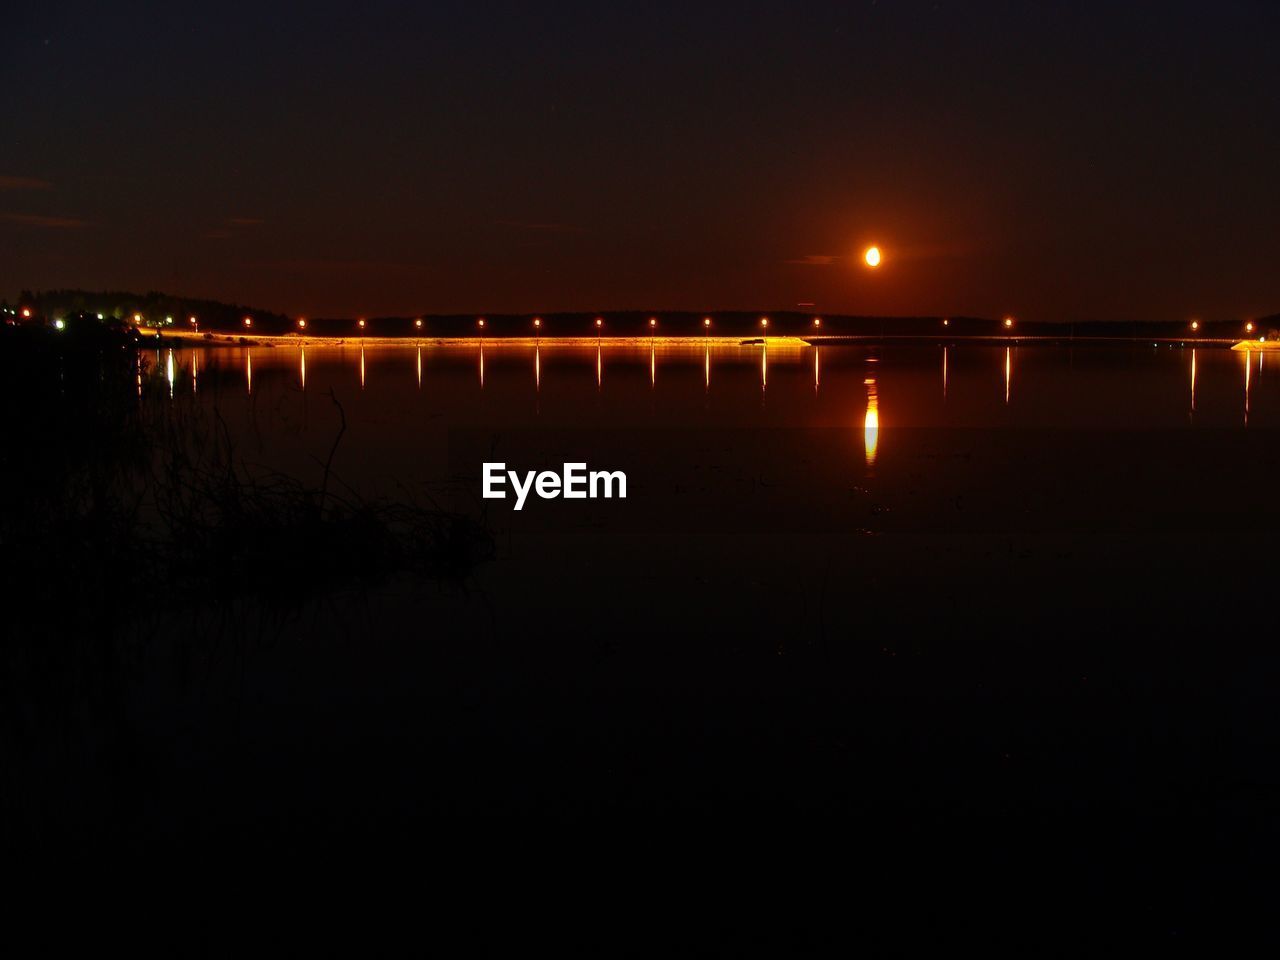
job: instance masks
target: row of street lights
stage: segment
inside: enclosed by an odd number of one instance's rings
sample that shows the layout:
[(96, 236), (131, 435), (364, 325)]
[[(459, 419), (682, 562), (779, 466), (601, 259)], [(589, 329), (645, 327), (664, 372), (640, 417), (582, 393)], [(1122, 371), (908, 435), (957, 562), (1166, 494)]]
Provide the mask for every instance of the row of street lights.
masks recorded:
[[(543, 324), (542, 317), (533, 317), (532, 324), (535, 330), (540, 330)], [(594, 321), (594, 325), (597, 330), (601, 330), (604, 325), (604, 318), (597, 316)], [(482, 330), (486, 328), (487, 321), (483, 316), (476, 320), (478, 330)], [(298, 330), (305, 330), (307, 326), (307, 319), (298, 317), (297, 324)], [(647, 322), (650, 329), (655, 329), (658, 325), (658, 318), (650, 317)], [(367, 321), (363, 318), (357, 318), (357, 327), (362, 330), (367, 328)], [(760, 325), (762, 329), (767, 329), (769, 324), (769, 317), (760, 317)], [(712, 324), (712, 317), (703, 317), (703, 328), (710, 328)], [(242, 322), (247, 329), (252, 326), (252, 317), (244, 317)], [(822, 321), (820, 317), (814, 317), (812, 323), (815, 328), (820, 328)], [(421, 317), (414, 320), (415, 328), (420, 329), (424, 326)], [(194, 316), (191, 323), (195, 323)]]
[[(1002, 321), (1003, 326), (1007, 331), (1015, 326), (1015, 317), (1007, 316)], [(1192, 319), (1188, 325), (1193, 333), (1200, 330), (1201, 324), (1198, 319)], [(533, 317), (532, 325), (536, 331), (540, 331), (543, 325), (542, 317)], [(1249, 321), (1244, 324), (1245, 334), (1252, 334), (1255, 330), (1255, 322)], [(761, 330), (767, 330), (769, 326), (769, 317), (761, 316), (759, 323)], [(595, 328), (599, 331), (604, 327), (604, 317), (597, 316), (594, 321)], [(709, 330), (713, 323), (712, 317), (706, 315), (702, 321), (703, 328)], [(308, 327), (306, 318), (299, 317), (296, 325), (299, 330), (304, 330)], [(647, 324), (652, 331), (658, 327), (658, 317), (650, 317)], [(252, 328), (254, 319), (250, 316), (244, 316), (243, 321), (244, 328)], [(486, 327), (486, 319), (480, 316), (476, 321), (478, 329), (483, 331)], [(135, 313), (132, 318), (135, 324), (141, 326), (143, 322), (142, 313)], [(189, 317), (189, 323), (195, 330), (199, 328), (198, 318), (194, 315)], [(367, 328), (366, 318), (358, 318), (357, 326), (361, 331)], [(820, 328), (822, 324), (821, 317), (813, 317), (812, 324), (814, 328)], [(414, 321), (415, 328), (422, 329), (425, 321), (417, 317)], [(23, 308), (20, 315), (28, 319), (31, 315), (30, 308)], [(943, 327), (949, 327), (950, 319), (945, 317), (942, 321)], [(172, 317), (165, 317), (165, 324), (172, 324)], [(103, 319), (103, 314), (98, 314), (99, 319)]]

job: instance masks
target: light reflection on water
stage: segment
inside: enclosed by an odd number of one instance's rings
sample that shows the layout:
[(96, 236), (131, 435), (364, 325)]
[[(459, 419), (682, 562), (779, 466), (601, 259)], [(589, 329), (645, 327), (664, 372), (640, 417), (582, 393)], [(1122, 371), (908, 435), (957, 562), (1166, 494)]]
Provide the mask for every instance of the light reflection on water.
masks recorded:
[(1007, 406), (1010, 402), (1011, 392), (1012, 366), (1012, 347), (1005, 347), (1005, 354), (1004, 375), (1005, 387), (1005, 402)]
[[(344, 422), (348, 424), (338, 460), (343, 481), (361, 485), (470, 476), (450, 461), (454, 432), (485, 434), (485, 450), (516, 462), (513, 434), (536, 456), (598, 457), (595, 439), (562, 443), (562, 438), (636, 429), (614, 459), (663, 460), (685, 478), (711, 488), (739, 476), (742, 458), (763, 457), (785, 431), (821, 430), (818, 457), (798, 468), (814, 485), (847, 483), (851, 476), (877, 488), (938, 489), (959, 471), (972, 470), (998, 487), (1002, 476), (989, 457), (1010, 445), (993, 439), (993, 431), (1018, 431), (1023, 438), (1076, 431), (1066, 448), (1128, 450), (1122, 431), (1142, 431), (1145, 438), (1215, 430), (1251, 431), (1280, 428), (1280, 378), (1261, 378), (1252, 355), (1217, 349), (1058, 348), (951, 345), (790, 347), (704, 343), (568, 345), (545, 340), (539, 344), (395, 345), (276, 347), (173, 349), (172, 355), (141, 354), (138, 393), (185, 399), (218, 414), (244, 456), (306, 478), (326, 459)], [(690, 453), (676, 437), (709, 429), (717, 439)]]
[[(1262, 352), (1196, 349), (1144, 351), (1122, 347), (1089, 348), (949, 346), (911, 347), (714, 343), (653, 342), (633, 345), (532, 343), (527, 345), (362, 344), (354, 354), (337, 346), (210, 348), (181, 348), (147, 354), (171, 397), (180, 378), (190, 375), (192, 392), (220, 383), (224, 399), (228, 373), (240, 377), (242, 396), (263, 389), (343, 391), (356, 381), (374, 406), (400, 417), (400, 386), (407, 384), (444, 410), (468, 407), (468, 391), (458, 375), (472, 361), (471, 385), (492, 395), (484, 415), (521, 418), (524, 411), (570, 421), (586, 417), (576, 385), (584, 372), (603, 405), (591, 409), (626, 419), (640, 414), (676, 421), (693, 414), (682, 408), (685, 385), (696, 377), (708, 402), (698, 408), (715, 419), (746, 424), (763, 419), (773, 425), (831, 425), (867, 402), (850, 396), (851, 383), (863, 388), (868, 364), (874, 365), (877, 413), (887, 394), (898, 426), (1117, 426), (1224, 425), (1270, 426), (1280, 422), (1280, 393), (1262, 380)], [(770, 392), (769, 408), (734, 406), (748, 382), (743, 376), (754, 365), (754, 392)], [(991, 406), (991, 367), (983, 362), (998, 356), (999, 407)], [(1244, 383), (1233, 404), (1227, 374), (1234, 364)], [(639, 382), (657, 403), (629, 404)], [(523, 401), (530, 381), (546, 405), (530, 406)], [(1021, 385), (1018, 397), (1011, 391), (1016, 366)], [(610, 384), (603, 382), (607, 354), (611, 372)], [(663, 388), (657, 388), (659, 367), (664, 371)], [(434, 377), (424, 376), (430, 362)]]
[(868, 377), (865, 381), (867, 389), (867, 402), (864, 420), (864, 447), (866, 463), (869, 468), (875, 465), (879, 435), (879, 405), (875, 378)]
[(1252, 352), (1247, 350), (1244, 353), (1244, 421), (1247, 426), (1249, 417), (1250, 407), (1250, 388), (1252, 360)]

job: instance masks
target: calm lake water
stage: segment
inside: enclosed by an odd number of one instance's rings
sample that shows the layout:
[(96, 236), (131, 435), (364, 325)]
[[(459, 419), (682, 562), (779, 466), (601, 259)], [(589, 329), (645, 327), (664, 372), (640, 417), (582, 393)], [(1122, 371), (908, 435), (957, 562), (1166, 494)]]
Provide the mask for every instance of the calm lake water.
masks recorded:
[[(249, 470), (284, 471), (316, 486), (332, 452), (333, 490), (445, 505), (476, 515), (493, 535), (496, 554), (457, 583), (402, 576), (364, 582), (346, 565), (291, 605), (270, 558), (245, 579), (262, 589), (188, 609), (152, 595), (156, 616), (119, 657), (119, 703), (87, 723), (86, 774), (67, 779), (63, 794), (91, 840), (197, 834), (257, 851), (278, 849), (285, 835), (301, 849), (327, 851), (332, 837), (361, 848), (413, 849), (483, 871), (532, 841), (547, 843), (550, 864), (571, 835), (613, 858), (617, 831), (698, 850), (717, 836), (716, 863), (758, 862), (761, 848), (822, 855), (854, 872), (876, 851), (902, 875), (878, 887), (909, 913), (922, 883), (938, 883), (949, 899), (1001, 850), (1014, 903), (982, 893), (1004, 917), (1046, 898), (1027, 871), (1070, 867), (1072, 893), (1095, 891), (1102, 908), (1145, 896), (1144, 930), (1175, 930), (1227, 876), (1219, 849), (1264, 853), (1258, 837), (1274, 835), (1280, 658), (1273, 641), (1280, 464), (1280, 357), (1210, 349), (1128, 346), (749, 346), (710, 344), (379, 345), (151, 351), (137, 384), (151, 411), (199, 432), (223, 424)], [(566, 459), (628, 473), (627, 500), (530, 501), (522, 512), (480, 496), (480, 464), (489, 459), (519, 470), (558, 468)], [(850, 899), (828, 871), (797, 864), (767, 876), (761, 891), (809, 877), (815, 905), (839, 918)], [(938, 880), (910, 845), (956, 865), (957, 875)], [(98, 764), (100, 731), (117, 729), (118, 753)]]
[[(173, 394), (175, 406), (218, 411), (247, 463), (316, 481), (346, 418), (332, 466), (339, 483), (365, 494), (427, 501), (482, 514), (499, 535), (502, 561), (486, 578), (510, 569), (522, 592), (541, 577), (553, 584), (567, 575), (600, 581), (599, 598), (639, 575), (661, 587), (709, 576), (727, 596), (756, 581), (793, 595), (811, 592), (817, 568), (872, 577), (907, 592), (929, 576), (959, 584), (1000, 579), (1044, 583), (1079, 577), (1084, 556), (1093, 575), (1148, 576), (1163, 566), (1169, 582), (1204, 573), (1204, 558), (1233, 552), (1232, 565), (1255, 563), (1248, 551), (1268, 540), (1269, 514), (1241, 519), (1272, 500), (1280, 409), (1280, 358), (1256, 352), (1164, 346), (809, 346), (690, 342), (644, 344), (359, 344), (341, 346), (220, 348), (153, 352), (142, 389)], [(506, 501), (480, 500), (481, 462), (504, 461), (512, 470), (557, 469), (566, 460), (628, 473), (627, 501), (529, 501), (520, 514)]]
[[(566, 459), (629, 472), (628, 504), (590, 505), (530, 504), (524, 515), (625, 529), (666, 521), (674, 529), (747, 533), (830, 522), (850, 512), (850, 490), (900, 501), (909, 488), (917, 498), (880, 511), (880, 523), (936, 523), (936, 501), (969, 493), (982, 508), (967, 513), (997, 527), (1012, 520), (1012, 500), (1034, 494), (1057, 504), (1044, 521), (1102, 507), (1096, 495), (1140, 513), (1156, 510), (1174, 491), (1202, 501), (1227, 471), (1247, 468), (1249, 452), (1280, 424), (1280, 357), (1257, 352), (1146, 346), (748, 346), (714, 343), (486, 345), (349, 343), (343, 346), (219, 348), (149, 352), (153, 372), (142, 389), (173, 393), (176, 402), (219, 412), (248, 462), (315, 479), (345, 419), (347, 427), (332, 463), (336, 476), (356, 490), (392, 497), (425, 490), (456, 503), (478, 499), (481, 462), (499, 459), (515, 470), (556, 468)], [(1221, 443), (1246, 459), (1198, 462)], [(1241, 487), (1224, 507), (1256, 502), (1256, 492)], [(1157, 482), (1151, 471), (1180, 470)]]
[(850, 406), (866, 408), (868, 393), (895, 399), (900, 425), (1134, 426), (1213, 425), (1275, 425), (1277, 391), (1266, 388), (1268, 354), (1201, 347), (1109, 345), (1055, 346), (807, 346), (790, 343), (742, 345), (690, 340), (649, 345), (602, 343), (485, 344), (352, 342), (339, 346), (164, 349), (144, 354), (171, 386), (220, 398), (336, 391), (367, 409), (390, 405), (401, 409), (415, 397), (420, 398), (404, 415), (426, 411), (468, 421), (597, 423), (604, 417), (647, 425), (690, 416), (733, 424), (844, 425)]
[(862, 439), (867, 463), (893, 456), (899, 431), (915, 429), (1182, 430), (1268, 428), (1280, 427), (1280, 355), (1163, 346), (825, 346), (658, 343), (654, 347), (606, 343), (599, 347), (549, 342), (535, 345), (382, 344), (158, 350), (146, 354), (154, 373), (145, 388), (199, 396), (200, 403), (221, 408), (230, 425), (272, 458), (326, 451), (340, 420), (329, 394), (342, 404), (349, 422), (350, 469), (359, 480), (378, 478), (367, 458), (399, 464), (411, 480), (426, 435), (457, 429), (522, 429), (825, 428)]
[[(161, 350), (141, 388), (222, 416), (245, 462), (318, 482), (345, 415), (346, 427), (332, 462), (339, 483), (368, 494), (448, 505), (481, 516), (496, 536), (497, 558), (475, 572), (474, 592), (446, 626), (419, 588), (383, 595), (363, 613), (379, 636), (417, 644), (426, 625), (467, 645), (482, 637), (541, 677), (556, 664), (602, 688), (646, 675), (656, 683), (720, 684), (736, 670), (774, 682), (779, 655), (814, 671), (811, 680), (919, 693), (927, 687), (1076, 691), (1080, 683), (1127, 685), (1162, 672), (1172, 684), (1262, 684), (1269, 671), (1210, 668), (1234, 644), (1261, 641), (1253, 622), (1272, 619), (1251, 600), (1274, 588), (1275, 485), (1280, 473), (1280, 356), (1161, 346), (831, 346), (700, 344), (387, 345), (351, 342), (342, 347)], [(628, 473), (627, 500), (533, 501), (516, 514), (508, 501), (480, 500), (480, 463), (499, 459), (515, 470), (555, 468), (568, 459)], [(376, 672), (378, 684), (414, 683), (422, 672), (401, 665)], [(865, 659), (900, 655), (888, 675)]]

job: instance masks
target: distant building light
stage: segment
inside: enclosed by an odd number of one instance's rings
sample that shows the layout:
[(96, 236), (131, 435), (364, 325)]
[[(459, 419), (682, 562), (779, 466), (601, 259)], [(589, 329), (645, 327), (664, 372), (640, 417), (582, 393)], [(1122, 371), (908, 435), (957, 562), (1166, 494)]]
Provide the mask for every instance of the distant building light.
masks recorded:
[(54, 325), (56, 329), (60, 331), (65, 328), (65, 323), (63, 319), (59, 318), (54, 321)]

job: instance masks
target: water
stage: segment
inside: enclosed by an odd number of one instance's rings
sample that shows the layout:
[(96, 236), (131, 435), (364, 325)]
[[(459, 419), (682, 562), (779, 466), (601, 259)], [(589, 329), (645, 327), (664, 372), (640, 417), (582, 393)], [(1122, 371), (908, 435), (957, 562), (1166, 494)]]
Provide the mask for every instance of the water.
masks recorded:
[[(973, 624), (1014, 636), (1050, 606), (1057, 613), (1037, 629), (1097, 638), (1129, 630), (1134, 617), (1183, 630), (1190, 602), (1225, 605), (1236, 591), (1263, 580), (1277, 525), (1271, 505), (1280, 417), (1280, 379), (1266, 354), (1158, 346), (770, 346), (715, 342), (484, 344), (363, 345), (181, 350), (153, 355), (160, 378), (149, 386), (220, 413), (246, 462), (316, 480), (346, 419), (331, 467), (340, 484), (364, 494), (437, 503), (479, 515), (498, 537), (499, 557), (476, 574), (498, 611), (483, 624), (497, 636), (513, 636), (533, 621), (574, 643), (608, 630), (629, 653), (644, 658), (659, 634), (728, 632), (751, 646), (804, 650), (874, 625), (891, 645), (910, 638), (892, 625), (905, 609), (916, 626), (938, 631)], [(567, 460), (628, 474), (627, 500), (530, 500), (519, 514), (510, 501), (481, 501), (480, 474), (486, 460), (520, 470), (558, 469)], [(616, 611), (634, 606), (639, 585), (647, 601), (624, 618)], [(997, 597), (1003, 627), (991, 619)]]
[(702, 424), (803, 427), (848, 425), (876, 393), (895, 426), (1114, 428), (1276, 426), (1278, 394), (1266, 372), (1267, 353), (1169, 347), (931, 346), (912, 347), (679, 344), (585, 346), (550, 342), (542, 345), (367, 345), (156, 350), (150, 359), (173, 387), (230, 404), (237, 393), (261, 407), (264, 394), (274, 403), (291, 395), (336, 393), (353, 410), (377, 418), (447, 417), (447, 425), (597, 425), (662, 426), (694, 420)]
[[(885, 889), (907, 902), (921, 880), (907, 842), (967, 865), (1003, 851), (1011, 863), (1083, 863), (1075, 890), (1097, 887), (1091, 866), (1133, 849), (1134, 872), (1117, 872), (1106, 896), (1118, 903), (1140, 898), (1163, 930), (1208, 890), (1182, 882), (1189, 861), (1216, 886), (1213, 856), (1186, 848), (1189, 834), (1248, 850), (1272, 822), (1279, 658), (1273, 645), (1280, 383), (1268, 355), (1157, 347), (830, 346), (706, 344), (348, 344), (344, 346), (219, 348), (151, 352), (135, 386), (154, 410), (183, 424), (217, 416), (249, 469), (282, 471), (317, 485), (332, 454), (333, 490), (444, 504), (477, 516), (494, 534), (496, 556), (456, 583), (401, 577), (367, 586), (353, 569), (320, 571), (340, 585), (272, 612), (280, 571), (267, 561), (247, 574), (259, 589), (191, 613), (148, 595), (160, 614), (123, 656), (119, 698), (91, 718), (88, 754), (97, 757), (97, 731), (119, 729), (103, 776), (68, 784), (69, 807), (90, 803), (123, 838), (163, 838), (197, 820), (208, 836), (259, 849), (282, 842), (328, 850), (326, 837), (485, 864), (531, 840), (649, 829), (664, 839), (718, 835), (727, 851), (820, 850), (853, 869), (875, 851), (910, 874)], [(480, 464), (491, 459), (525, 471), (580, 460), (629, 475), (627, 500), (531, 501), (523, 512), (480, 498)], [(949, 894), (972, 885), (968, 875), (941, 882)]]
[(385, 345), (352, 343), (342, 346), (157, 350), (150, 358), (172, 392), (195, 393), (203, 404), (215, 405), (272, 460), (325, 450), (339, 421), (328, 395), (332, 392), (349, 417), (352, 476), (376, 483), (389, 465), (401, 480), (421, 473), (422, 438), (459, 429), (825, 429), (862, 434), (866, 461), (892, 456), (897, 434), (913, 430), (1143, 430), (1270, 429), (1280, 425), (1280, 371), (1267, 371), (1267, 354), (1167, 347), (807, 346), (660, 342), (652, 346), (556, 344)]
[[(1219, 483), (1232, 469), (1248, 472), (1253, 450), (1266, 450), (1280, 418), (1280, 372), (1268, 370), (1268, 355), (1215, 349), (1117, 346), (801, 346), (657, 341), (653, 344), (395, 344), (156, 351), (150, 358), (161, 379), (150, 386), (221, 413), (246, 458), (259, 465), (313, 479), (347, 420), (332, 468), (343, 482), (362, 492), (396, 497), (417, 489), (459, 505), (479, 498), (481, 462), (502, 460), (518, 470), (556, 468), (566, 459), (629, 473), (629, 501), (604, 506), (537, 503), (519, 517), (491, 509), (493, 520), (631, 533), (656, 527), (673, 532), (743, 534), (869, 526), (864, 507), (876, 500), (876, 527), (945, 530), (956, 523), (1025, 529), (1027, 509), (1047, 528), (1116, 517), (1137, 523), (1175, 507), (1180, 496), (1228, 510), (1258, 503), (1257, 478), (1240, 477), (1234, 489)], [(961, 497), (976, 505), (961, 516), (940, 517), (939, 503)]]

